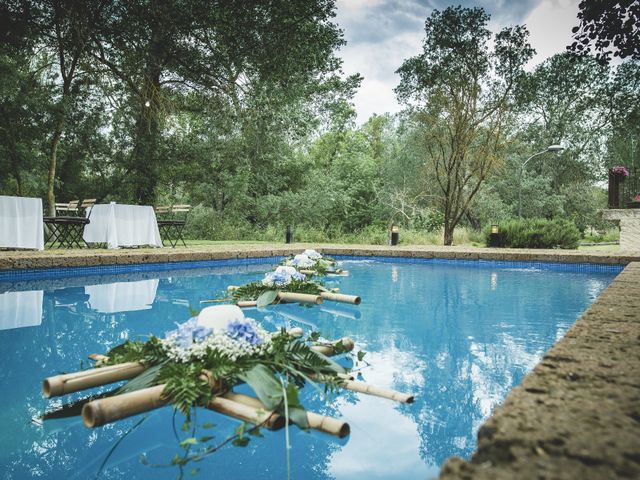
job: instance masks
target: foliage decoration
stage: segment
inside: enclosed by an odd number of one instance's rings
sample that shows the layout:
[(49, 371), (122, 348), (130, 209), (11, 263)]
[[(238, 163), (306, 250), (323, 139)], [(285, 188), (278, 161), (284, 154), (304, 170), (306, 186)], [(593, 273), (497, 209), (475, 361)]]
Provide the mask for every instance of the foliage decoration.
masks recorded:
[[(321, 283), (314, 281), (308, 280), (307, 276), (299, 272), (293, 266), (280, 266), (273, 272), (267, 273), (262, 281), (251, 282), (236, 289), (232, 292), (232, 299), (235, 301), (252, 301), (261, 299), (260, 306), (264, 306), (276, 300), (277, 292), (283, 292), (300, 293), (313, 295), (317, 295), (327, 290)], [(271, 301), (266, 302), (267, 298)]]
[[(206, 405), (213, 395), (223, 394), (232, 386), (240, 382), (246, 382), (268, 409), (272, 409), (284, 414), (278, 409), (284, 395), (278, 377), (285, 379), (290, 399), (289, 408), (304, 410), (296, 399), (297, 389), (302, 387), (310, 377), (321, 376), (330, 387), (340, 383), (337, 374), (346, 372), (343, 367), (311, 348), (313, 342), (300, 340), (283, 330), (274, 334), (266, 332), (253, 320), (245, 317), (236, 306), (208, 307), (201, 314), (178, 326), (176, 330), (167, 333), (163, 340), (153, 336), (147, 341), (128, 341), (112, 349), (105, 364), (113, 365), (129, 361), (143, 361), (151, 367), (128, 383), (136, 382), (139, 377), (145, 379), (136, 386), (142, 388), (164, 384), (164, 393), (171, 403), (188, 418), (193, 406)], [(206, 316), (220, 308), (231, 308), (237, 310), (219, 327), (211, 328)], [(308, 427), (302, 415), (295, 415), (292, 419), (303, 428)], [(217, 390), (211, 387), (208, 378), (217, 379)], [(311, 337), (317, 340), (319, 335)]]
[(616, 166), (611, 169), (611, 170), (613, 174), (620, 175), (627, 177), (629, 176), (629, 172), (627, 168), (624, 166)]
[(329, 274), (338, 274), (343, 271), (335, 268), (336, 262), (332, 257), (324, 256), (314, 250), (308, 249), (302, 253), (286, 259), (282, 262), (282, 265), (296, 268), (298, 271), (309, 272), (313, 272), (313, 275), (322, 276)]

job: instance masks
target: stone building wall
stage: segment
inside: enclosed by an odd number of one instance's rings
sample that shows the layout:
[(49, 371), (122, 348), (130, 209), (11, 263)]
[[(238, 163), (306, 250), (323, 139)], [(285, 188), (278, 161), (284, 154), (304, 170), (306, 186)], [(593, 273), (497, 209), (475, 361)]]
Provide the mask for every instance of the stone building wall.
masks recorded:
[(640, 252), (640, 209), (612, 209), (603, 211), (603, 219), (619, 222), (620, 230), (620, 249), (627, 251), (636, 251)]

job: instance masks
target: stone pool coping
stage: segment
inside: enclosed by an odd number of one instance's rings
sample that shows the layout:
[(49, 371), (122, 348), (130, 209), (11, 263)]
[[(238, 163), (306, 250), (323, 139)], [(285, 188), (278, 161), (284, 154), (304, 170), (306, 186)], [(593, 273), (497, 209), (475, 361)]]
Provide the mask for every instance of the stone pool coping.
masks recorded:
[(169, 248), (156, 249), (148, 248), (112, 250), (58, 250), (7, 252), (0, 252), (0, 270), (113, 265), (244, 258), (288, 255), (298, 253), (305, 248), (315, 248), (329, 255), (410, 257), (415, 258), (436, 258), (528, 261), (608, 264), (626, 265), (632, 262), (640, 262), (640, 252), (628, 252), (560, 250), (509, 249), (470, 247), (418, 246), (400, 246), (396, 247), (384, 246), (320, 244), (309, 244), (300, 243), (291, 245), (273, 244), (214, 245), (173, 249)]
[(478, 433), (478, 447), (469, 462), (452, 456), (439, 472), (441, 480), (478, 479), (539, 479), (640, 478), (640, 330), (640, 252), (593, 252), (558, 250), (496, 249), (461, 247), (411, 246), (403, 247), (318, 244), (246, 244), (169, 249), (86, 250), (29, 252), (0, 252), (0, 270), (68, 267), (280, 256), (298, 253), (303, 248), (312, 247), (330, 255), (499, 260), (610, 264), (627, 266), (574, 325), (563, 339), (556, 343), (521, 384), (510, 392), (504, 402), (481, 427)]

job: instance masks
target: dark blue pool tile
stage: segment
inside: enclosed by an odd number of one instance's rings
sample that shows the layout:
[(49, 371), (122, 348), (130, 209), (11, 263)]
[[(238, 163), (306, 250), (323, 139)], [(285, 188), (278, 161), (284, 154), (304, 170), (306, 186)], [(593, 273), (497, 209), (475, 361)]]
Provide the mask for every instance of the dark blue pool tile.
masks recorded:
[(86, 267), (72, 267), (16, 270), (0, 271), (0, 281), (13, 281), (62, 278), (81, 276), (127, 273), (142, 272), (165, 271), (181, 269), (192, 269), (216, 267), (249, 265), (267, 263), (278, 263), (286, 257), (255, 257), (253, 258), (218, 260), (190, 261), (138, 264), (106, 265)]

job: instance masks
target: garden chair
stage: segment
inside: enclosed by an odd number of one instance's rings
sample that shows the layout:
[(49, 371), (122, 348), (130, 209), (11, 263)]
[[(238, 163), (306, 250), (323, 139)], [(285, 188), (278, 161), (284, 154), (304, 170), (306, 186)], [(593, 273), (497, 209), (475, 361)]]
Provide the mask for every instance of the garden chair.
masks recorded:
[(183, 237), (183, 231), (186, 224), (186, 219), (191, 207), (190, 205), (175, 205), (172, 207), (156, 207), (156, 214), (160, 217), (157, 221), (162, 240), (164, 246), (165, 240), (170, 244), (172, 248), (175, 248), (180, 240), (186, 248), (186, 244)]
[(97, 199), (85, 199), (79, 207), (78, 205), (79, 201), (75, 200), (70, 202), (66, 207), (56, 208), (56, 211), (65, 212), (68, 214), (54, 217), (44, 217), (44, 223), (48, 227), (49, 235), (45, 243), (51, 243), (52, 248), (60, 248), (89, 247), (83, 238), (84, 227), (90, 222), (90, 216), (91, 208), (95, 203)]

